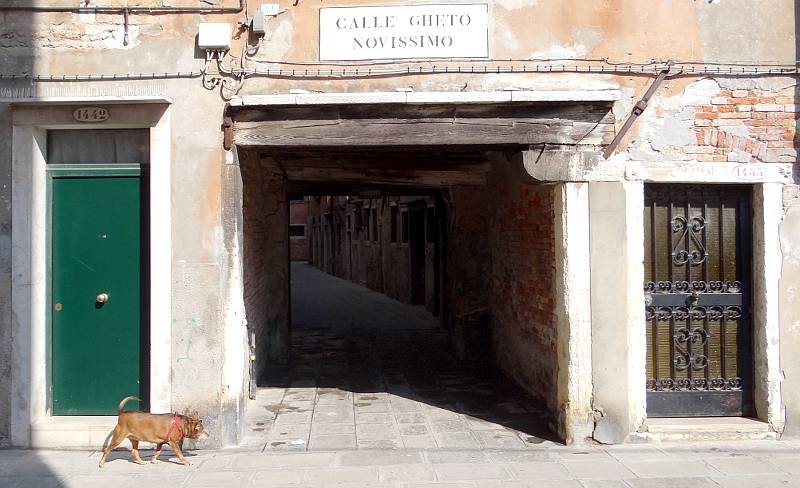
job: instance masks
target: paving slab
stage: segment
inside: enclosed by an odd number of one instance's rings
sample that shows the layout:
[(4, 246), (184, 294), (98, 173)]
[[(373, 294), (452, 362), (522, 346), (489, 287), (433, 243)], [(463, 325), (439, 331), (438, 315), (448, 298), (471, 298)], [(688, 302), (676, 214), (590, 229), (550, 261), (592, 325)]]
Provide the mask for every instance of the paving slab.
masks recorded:
[(401, 438), (404, 447), (408, 449), (434, 449), (439, 447), (436, 442), (435, 438), (431, 435), (402, 435)]
[(312, 427), (312, 433), (316, 435), (341, 434), (355, 434), (355, 426), (354, 422), (349, 422), (347, 423), (326, 423), (314, 424)]
[(577, 479), (562, 465), (557, 463), (537, 462), (532, 462), (528, 463), (520, 463), (512, 465), (508, 465), (507, 469), (515, 479), (528, 480), (568, 480)]
[(488, 452), (488, 456), (491, 462), (504, 463), (518, 463), (541, 462), (555, 462), (557, 458), (556, 454), (547, 450), (526, 451), (510, 450), (493, 450)]
[(268, 468), (281, 468), (286, 469), (328, 467), (334, 465), (337, 458), (337, 454), (333, 452), (329, 453), (242, 453), (232, 456), (231, 470), (241, 471), (250, 470), (256, 470)]
[(630, 484), (629, 484), (622, 480), (581, 480), (580, 485), (584, 488), (630, 488)]
[(458, 482), (422, 482), (402, 483), (400, 486), (403, 488), (477, 488), (477, 484), (475, 482), (462, 481)]
[(306, 475), (304, 480), (313, 484), (323, 484), (326, 486), (332, 486), (341, 483), (349, 482), (354, 483), (377, 483), (379, 479), (378, 471), (376, 468), (358, 467), (343, 467), (339, 468), (313, 469), (306, 471)]
[(433, 467), (438, 480), (467, 480), (504, 479), (510, 479), (511, 477), (508, 471), (503, 467), (499, 465), (489, 464), (458, 464), (454, 465), (448, 464), (440, 464)]
[(355, 434), (332, 434), (314, 435), (312, 434), (309, 441), (309, 450), (321, 450), (325, 451), (349, 449), (356, 449), (357, 445)]
[(756, 478), (751, 476), (737, 477), (715, 477), (711, 479), (721, 488), (800, 488), (800, 481), (791, 477), (768, 475), (761, 475)]
[[(194, 472), (186, 481), (185, 485), (200, 488), (215, 488), (223, 486), (245, 486), (249, 485), (250, 478), (252, 477), (252, 473), (248, 472)], [(105, 487), (112, 486), (107, 484)]]
[(473, 435), (472, 432), (444, 432), (433, 434), (438, 446), (445, 448), (474, 449), (478, 449), (482, 446)]
[(580, 482), (569, 480), (484, 480), (479, 480), (477, 484), (479, 488), (583, 488)]
[(695, 488), (719, 488), (718, 484), (710, 478), (704, 477), (666, 477), (655, 479), (629, 479), (625, 482), (632, 488), (674, 488), (678, 487)]
[(341, 454), (339, 458), (339, 465), (344, 466), (369, 466), (392, 465), (423, 464), (423, 456), (421, 451), (410, 451), (404, 450), (402, 451), (377, 451), (355, 452), (346, 452)]
[(713, 476), (722, 474), (719, 470), (703, 460), (684, 460), (680, 461), (670, 460), (666, 461), (656, 458), (651, 461), (644, 461), (626, 462), (623, 464), (640, 478), (654, 478), (697, 477), (702, 477)]
[[(720, 473), (731, 476), (736, 475), (784, 475), (788, 473), (778, 465), (772, 464), (763, 459), (746, 456), (738, 456), (726, 458), (707, 458), (705, 461), (710, 465), (717, 469)], [(800, 461), (799, 459), (794, 462)]]
[(398, 438), (394, 439), (381, 439), (365, 440), (357, 439), (357, 445), (358, 449), (373, 450), (387, 449), (392, 450), (402, 449), (404, 446), (402, 439)]
[(252, 474), (250, 478), (250, 483), (255, 486), (270, 487), (284, 487), (288, 485), (298, 485), (304, 482), (305, 473), (303, 470), (293, 469), (283, 469), (275, 468), (270, 470), (258, 471)]
[(379, 475), (379, 480), (384, 483), (389, 482), (431, 481), (435, 479), (436, 475), (432, 467), (420, 464), (414, 464), (412, 465), (404, 465), (382, 466), (378, 467)]
[(613, 460), (607, 461), (566, 461), (562, 463), (570, 473), (577, 478), (586, 479), (611, 480), (634, 478), (637, 477), (632, 471), (620, 462)]

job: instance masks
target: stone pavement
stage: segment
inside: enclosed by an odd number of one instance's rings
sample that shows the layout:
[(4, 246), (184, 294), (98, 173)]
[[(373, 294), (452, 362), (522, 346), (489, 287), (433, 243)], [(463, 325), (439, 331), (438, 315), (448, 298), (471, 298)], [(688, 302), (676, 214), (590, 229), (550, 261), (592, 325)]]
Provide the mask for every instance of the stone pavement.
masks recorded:
[[(527, 449), (470, 449), (458, 450), (436, 449), (361, 450), (298, 452), (249, 450), (191, 451), (192, 466), (184, 467), (166, 450), (158, 464), (137, 465), (130, 461), (128, 449), (113, 452), (104, 468), (97, 469), (100, 452), (0, 450), (0, 486), (6, 488), (29, 487), (132, 487), (162, 486), (175, 487), (310, 487), (469, 488), (617, 488), (664, 487), (783, 488), (800, 487), (800, 441), (740, 441), (733, 443), (713, 443), (569, 447), (543, 446)], [(146, 460), (152, 452), (143, 451)]]
[[(157, 465), (131, 463), (128, 443), (110, 455), (104, 469), (97, 469), (100, 451), (44, 451), (0, 450), (0, 488), (35, 487), (132, 487), (155, 486), (182, 487), (252, 487), (525, 488), (634, 488), (647, 487), (800, 488), (800, 440), (654, 444), (562, 446), (547, 432), (545, 411), (483, 363), (467, 367), (456, 363), (446, 351), (445, 335), (434, 318), (421, 308), (406, 306), (357, 285), (330, 277), (308, 266), (294, 264), (293, 271), (293, 337), (291, 362), (284, 366), (270, 366), (245, 420), (246, 441), (238, 449), (190, 451), (193, 466), (183, 467), (168, 450)], [(142, 450), (142, 458), (149, 459), (153, 451)]]
[(304, 263), (293, 263), (292, 268), (292, 338), (289, 365), (269, 365), (265, 377), (260, 378), (256, 401), (250, 404), (245, 422), (247, 435), (243, 445), (268, 450), (409, 449), (446, 448), (471, 449), (490, 448), (524, 448), (552, 441), (545, 411), (483, 361), (470, 365), (458, 364), (448, 352), (445, 333), (438, 321), (422, 307), (406, 305), (356, 284), (330, 276)]

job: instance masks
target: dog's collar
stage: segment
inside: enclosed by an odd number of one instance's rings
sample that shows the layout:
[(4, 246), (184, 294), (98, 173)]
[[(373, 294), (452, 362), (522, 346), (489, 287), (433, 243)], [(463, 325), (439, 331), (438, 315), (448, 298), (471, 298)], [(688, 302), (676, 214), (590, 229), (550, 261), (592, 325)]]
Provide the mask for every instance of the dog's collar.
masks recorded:
[(174, 415), (167, 432), (165, 439), (169, 442), (170, 437), (173, 427), (177, 427), (181, 439), (185, 437), (184, 430), (181, 423), (178, 418), (179, 414), (176, 412)]

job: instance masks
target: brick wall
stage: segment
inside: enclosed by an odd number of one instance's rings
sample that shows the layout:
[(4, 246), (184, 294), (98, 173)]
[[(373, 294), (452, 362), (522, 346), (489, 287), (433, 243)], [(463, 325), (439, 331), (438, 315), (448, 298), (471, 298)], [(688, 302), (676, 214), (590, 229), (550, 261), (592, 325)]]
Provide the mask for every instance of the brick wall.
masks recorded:
[(248, 328), (255, 332), (257, 352), (257, 378), (261, 373), (268, 361), (285, 361), (288, 351), (288, 235), (287, 231), (288, 213), (282, 175), (271, 173), (255, 161), (245, 160), (241, 162), (243, 189), (243, 295)]
[(525, 184), (511, 168), (510, 162), (495, 161), (490, 181), (494, 196), (491, 229), (492, 270), (491, 274), (492, 350), (495, 363), (505, 374), (535, 397), (545, 400), (552, 413), (556, 411), (555, 398), (556, 350), (554, 216), (552, 186)]
[(759, 90), (723, 90), (707, 104), (694, 106), (694, 127), (697, 144), (684, 147), (684, 152), (693, 155), (700, 161), (718, 161), (782, 163), (794, 163), (796, 159), (795, 140), (795, 128), (798, 109), (794, 97), (787, 93), (766, 92)]
[(309, 258), (309, 253), (308, 240), (305, 238), (290, 238), (290, 257), (291, 261), (307, 261)]
[(468, 186), (450, 188), (447, 197), (447, 227), (445, 253), (445, 272), (442, 283), (446, 305), (441, 316), (449, 331), (452, 348), (457, 360), (469, 362), (483, 361), (489, 357), (489, 337), (491, 310), (490, 302), (489, 279), (491, 275), (492, 259), (489, 242), (489, 232), (491, 219), (490, 192), (486, 187)]

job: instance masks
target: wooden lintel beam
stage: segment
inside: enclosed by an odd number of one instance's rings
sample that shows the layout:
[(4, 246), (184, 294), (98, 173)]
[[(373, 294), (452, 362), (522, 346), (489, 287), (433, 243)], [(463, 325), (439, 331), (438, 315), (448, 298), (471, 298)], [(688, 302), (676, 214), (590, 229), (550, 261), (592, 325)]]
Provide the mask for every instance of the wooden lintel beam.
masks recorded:
[(264, 153), (260, 155), (262, 163), (287, 168), (344, 168), (362, 170), (388, 170), (401, 171), (414, 170), (437, 171), (457, 171), (477, 173), (487, 173), (492, 169), (488, 160), (480, 155), (438, 154), (407, 153), (389, 154), (380, 152), (364, 154), (342, 153), (328, 152), (330, 153), (303, 154), (281, 153), (276, 154)]
[(601, 117), (595, 121), (549, 120), (503, 121), (499, 120), (485, 121), (472, 119), (429, 120), (425, 121), (405, 119), (355, 119), (320, 121), (269, 121), (236, 123), (234, 130), (234, 142), (241, 146), (305, 147), (312, 146), (340, 147), (345, 146), (406, 146), (410, 144), (448, 146), (479, 144), (484, 145), (498, 145), (515, 144), (524, 145), (547, 144), (607, 144), (614, 135), (600, 121)]
[(332, 182), (355, 183), (367, 185), (382, 185), (432, 187), (436, 188), (460, 185), (486, 185), (486, 174), (478, 173), (463, 171), (436, 171), (414, 170), (387, 170), (375, 169), (369, 170), (342, 168), (313, 168), (291, 167), (285, 169), (285, 175), (288, 181), (307, 182)]

